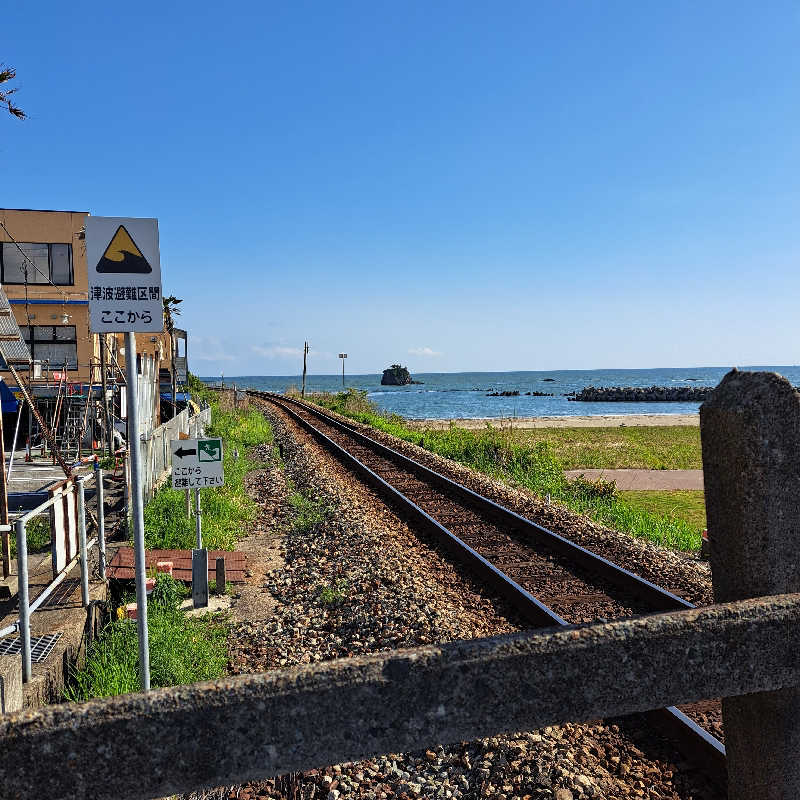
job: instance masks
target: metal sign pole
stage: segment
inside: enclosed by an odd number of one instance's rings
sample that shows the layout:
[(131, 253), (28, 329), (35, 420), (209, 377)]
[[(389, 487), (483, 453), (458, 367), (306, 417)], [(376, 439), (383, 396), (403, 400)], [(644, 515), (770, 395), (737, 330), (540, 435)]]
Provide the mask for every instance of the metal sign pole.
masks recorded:
[(201, 519), (200, 489), (195, 489), (195, 506), (196, 528), (196, 549), (202, 549)]
[(131, 479), (130, 492), (135, 555), (135, 572), (141, 689), (149, 692), (150, 684), (145, 555), (143, 511), (143, 500), (141, 480), (141, 461), (139, 431), (139, 411), (137, 403), (137, 382), (138, 384), (135, 333), (125, 332), (127, 395), (127, 411), (129, 435), (128, 447), (130, 455), (130, 475)]

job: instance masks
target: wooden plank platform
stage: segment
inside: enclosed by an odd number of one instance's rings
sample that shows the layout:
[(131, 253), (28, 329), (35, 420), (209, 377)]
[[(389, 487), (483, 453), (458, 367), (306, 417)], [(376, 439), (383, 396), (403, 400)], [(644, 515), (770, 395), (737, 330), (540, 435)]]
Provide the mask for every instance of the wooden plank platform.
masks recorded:
[[(191, 550), (146, 550), (146, 568), (155, 568), (158, 561), (173, 561), (173, 577), (187, 583), (191, 583)], [(208, 557), (209, 579), (216, 579), (216, 559), (222, 556), (225, 560), (226, 572), (226, 580), (233, 583), (244, 583), (247, 560), (244, 552), (209, 550)], [(135, 576), (134, 549), (128, 546), (122, 546), (115, 554), (108, 566), (107, 573), (110, 578), (121, 580), (133, 580)]]

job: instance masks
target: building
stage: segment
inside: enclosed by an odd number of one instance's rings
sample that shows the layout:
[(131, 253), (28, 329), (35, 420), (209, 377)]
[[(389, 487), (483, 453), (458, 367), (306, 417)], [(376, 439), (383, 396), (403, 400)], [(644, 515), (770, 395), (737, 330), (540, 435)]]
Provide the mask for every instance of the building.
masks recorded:
[[(88, 272), (82, 231), (87, 212), (73, 212), (0, 209), (0, 279), (34, 360), (41, 368), (41, 374), (35, 369), (29, 377), (33, 382), (41, 384), (53, 381), (53, 373), (67, 372), (70, 381), (77, 383), (91, 383), (91, 367), (100, 352), (95, 337), (90, 336), (88, 322)], [(12, 386), (16, 381), (5, 371), (0, 371), (4, 380)]]
[[(102, 403), (101, 343), (99, 335), (89, 332), (88, 270), (84, 233), (88, 212), (15, 209), (0, 209), (0, 279), (23, 335), (30, 348), (33, 364), (25, 376), (45, 418), (56, 419), (58, 393), (69, 395), (71, 406), (85, 405), (86, 411), (80, 418), (85, 438), (90, 408), (93, 420), (103, 422)], [(160, 423), (159, 375), (172, 368), (172, 349), (168, 333), (136, 335), (139, 376), (141, 433), (146, 433)], [(125, 382), (125, 351), (123, 335), (106, 335), (106, 383), (113, 393), (112, 406), (118, 429), (125, 412), (119, 389)], [(5, 363), (0, 363), (0, 376), (13, 391), (19, 388)]]

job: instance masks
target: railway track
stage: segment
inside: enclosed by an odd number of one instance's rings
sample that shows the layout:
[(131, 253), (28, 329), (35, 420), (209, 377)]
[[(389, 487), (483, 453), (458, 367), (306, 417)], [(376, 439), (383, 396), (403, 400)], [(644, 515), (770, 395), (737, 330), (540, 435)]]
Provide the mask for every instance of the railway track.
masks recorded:
[[(252, 391), (252, 395), (278, 406), (385, 498), (399, 506), (407, 516), (502, 597), (534, 627), (575, 624), (642, 614), (694, 608), (690, 603), (648, 581), (380, 443), (321, 410), (284, 396)], [(725, 748), (721, 741), (700, 726), (689, 715), (719, 717), (718, 703), (710, 702), (680, 709), (674, 707), (648, 712), (648, 722), (674, 742), (683, 755), (725, 787), (726, 783)]]

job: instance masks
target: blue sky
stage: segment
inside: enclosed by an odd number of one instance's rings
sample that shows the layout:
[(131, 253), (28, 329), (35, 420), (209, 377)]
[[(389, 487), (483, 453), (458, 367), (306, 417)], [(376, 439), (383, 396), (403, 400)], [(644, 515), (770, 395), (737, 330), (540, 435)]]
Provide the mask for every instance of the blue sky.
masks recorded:
[(800, 4), (785, 2), (619, 2), (389, 3), (139, 2), (132, 4), (43, 1), (4, 8), (0, 60), (18, 69), (18, 103), (31, 117), (23, 123), (0, 115), (0, 206), (86, 210), (98, 215), (159, 217), (165, 290), (184, 298), (183, 322), (190, 330), (190, 369), (200, 374), (297, 374), (305, 338), (312, 344), (311, 372), (337, 372), (339, 351), (349, 352), (348, 372), (373, 372), (400, 361), (416, 372), (797, 363), (800, 274), (800, 103)]

